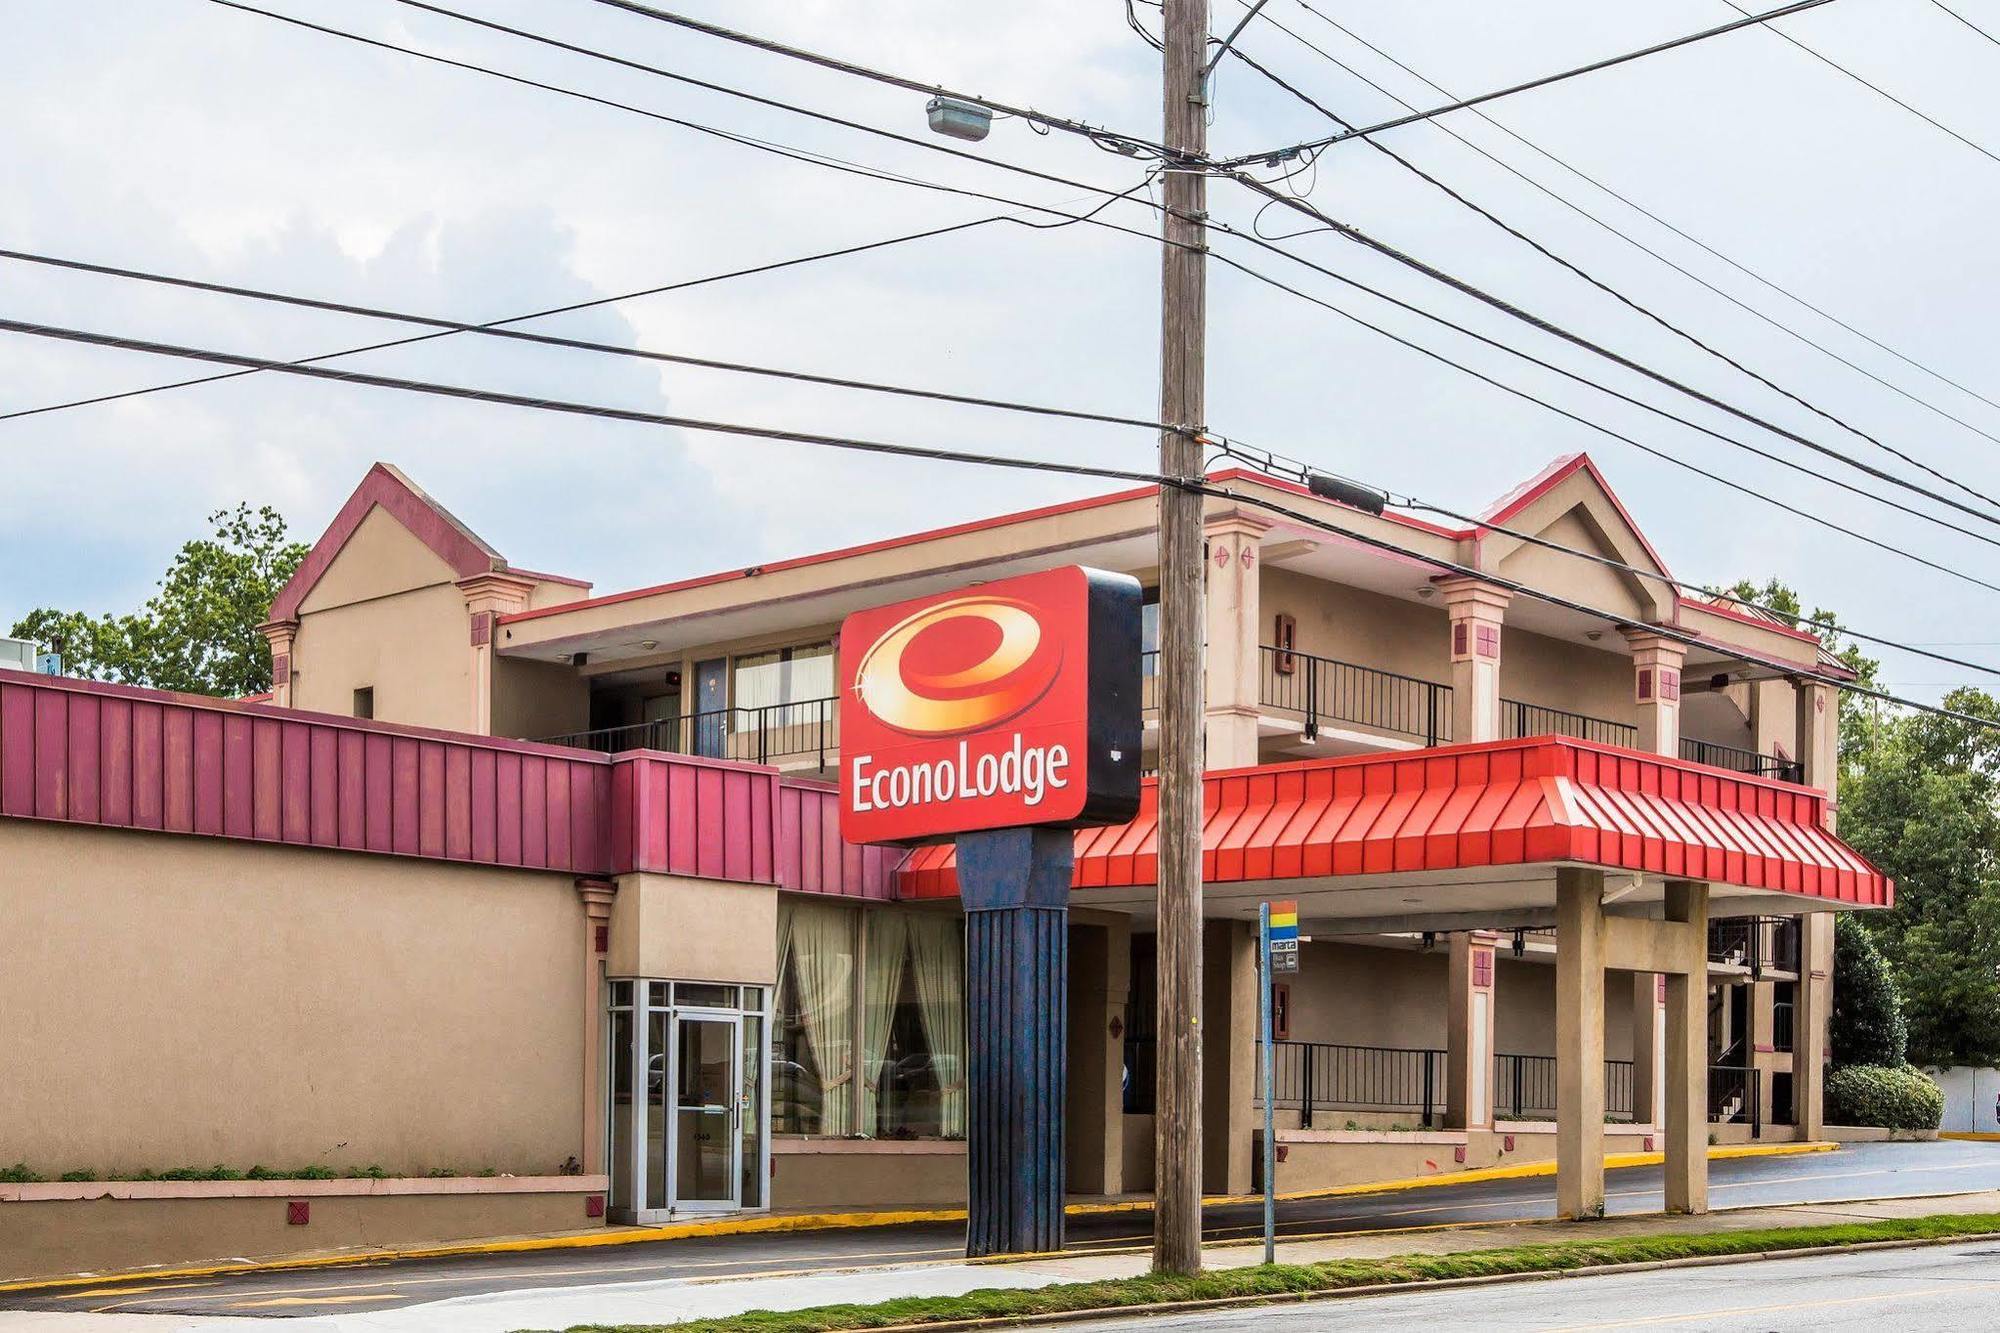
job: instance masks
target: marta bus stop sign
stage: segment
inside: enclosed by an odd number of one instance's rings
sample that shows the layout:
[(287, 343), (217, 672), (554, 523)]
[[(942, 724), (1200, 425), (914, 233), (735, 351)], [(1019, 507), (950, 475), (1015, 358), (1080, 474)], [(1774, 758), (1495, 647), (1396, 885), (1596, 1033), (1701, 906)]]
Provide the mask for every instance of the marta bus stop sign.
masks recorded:
[(1295, 900), (1274, 902), (1270, 904), (1269, 946), (1271, 971), (1275, 973), (1294, 973), (1299, 970), (1298, 961), (1299, 939), (1297, 905)]

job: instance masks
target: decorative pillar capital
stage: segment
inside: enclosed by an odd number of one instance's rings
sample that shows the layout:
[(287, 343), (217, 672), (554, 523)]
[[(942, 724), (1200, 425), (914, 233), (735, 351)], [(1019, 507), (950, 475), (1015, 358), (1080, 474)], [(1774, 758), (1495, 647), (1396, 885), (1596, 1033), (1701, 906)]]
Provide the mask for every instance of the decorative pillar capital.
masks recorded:
[(1686, 646), (1643, 626), (1624, 626), (1619, 630), (1629, 647), (1634, 667), (1634, 702), (1638, 710), (1639, 748), (1658, 754), (1678, 756), (1680, 739), (1679, 720)]
[(585, 910), (587, 927), (594, 953), (600, 955), (608, 952), (608, 924), (618, 889), (617, 884), (609, 880), (585, 877), (575, 880), (575, 889)]
[(258, 632), (266, 639), (270, 651), (272, 666), (272, 702), (281, 707), (291, 707), (291, 683), (293, 672), (293, 651), (299, 624), (298, 619), (284, 619), (265, 622), (257, 626)]

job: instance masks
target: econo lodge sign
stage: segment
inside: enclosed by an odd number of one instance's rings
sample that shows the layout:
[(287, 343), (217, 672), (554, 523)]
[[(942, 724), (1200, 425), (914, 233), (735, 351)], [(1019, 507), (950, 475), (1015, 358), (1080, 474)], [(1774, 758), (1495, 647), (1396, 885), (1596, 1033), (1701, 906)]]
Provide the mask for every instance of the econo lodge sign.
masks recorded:
[(1027, 825), (1081, 826), (1128, 821), (1137, 811), (1140, 756), (1140, 588), (1132, 577), (1071, 566), (854, 613), (840, 630), (842, 833), (849, 842), (918, 842), (967, 831)]

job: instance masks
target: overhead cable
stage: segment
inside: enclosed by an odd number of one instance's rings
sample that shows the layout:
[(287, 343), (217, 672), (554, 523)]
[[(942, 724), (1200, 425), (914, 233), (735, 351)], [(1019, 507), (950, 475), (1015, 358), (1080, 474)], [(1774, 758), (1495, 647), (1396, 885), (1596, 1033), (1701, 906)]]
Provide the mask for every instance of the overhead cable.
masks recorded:
[(1423, 111), (1414, 112), (1376, 124), (1277, 149), (1226, 160), (1217, 165), (1233, 169), (1256, 162), (1274, 161), (1356, 138), (1368, 137), (1390, 130), (1602, 70), (1746, 28), (1763, 24), (1827, 4), (1831, 0), (1796, 0), (1792, 3), (1754, 15), (1739, 9), (1744, 18), (1617, 55)]
[(0, 259), (295, 307), (423, 326), (435, 329), (705, 369), (1082, 421), (1138, 427), (1157, 432), (1177, 427), (1154, 420), (818, 374), (793, 369), (734, 362), (513, 329), (497, 323), (477, 324), (358, 304), (296, 295), (16, 250), (0, 249)]
[[(671, 427), (912, 459), (1073, 475), (1171, 487), (1251, 505), (1362, 544), (1415, 560), (1444, 572), (1471, 577), (1519, 595), (1614, 624), (1627, 619), (1620, 614), (1556, 595), (1502, 576), (1336, 524), (1281, 503), (1239, 492), (1201, 477), (1169, 477), (1157, 472), (893, 443), (769, 427), (674, 416), (569, 400), (552, 399), (377, 375), (331, 367), (301, 365), (214, 350), (1, 318), (0, 331), (139, 352), (256, 368), (283, 374), (579, 416)], [(1870, 689), (1798, 664), (1731, 648), (1737, 659), (1791, 676), (1987, 728), (2000, 729), (2000, 723)], [(1648, 626), (1649, 630), (1668, 640), (1712, 650), (1713, 645), (1670, 626)]]
[[(1698, 349), (1829, 422), (1943, 482), (1990, 505), (1997, 502), (1970, 485), (1918, 459), (1778, 383), (1589, 272), (1381, 142), (1370, 138), (1366, 143), (1465, 208), (1615, 300)], [(1268, 81), (1337, 124), (1345, 126), (1349, 123), (1322, 103), (1240, 50), (1232, 53)], [(1999, 444), (2000, 437), (1988, 436)]]
[[(1471, 113), (1556, 166), (1766, 288), (1946, 386), (2000, 410), (2000, 402), (1880, 340), (1691, 233), (1480, 109)], [(1715, 285), (1633, 237), (1464, 136), (1440, 120), (1432, 125), (1574, 212), (1663, 262), (1693, 281), (1773, 327), (1818, 350), (1915, 403), (1999, 444), (1998, 437), (1881, 377)], [(1453, 97), (1453, 93), (1351, 28), (1328, 16), (1308, 0), (1293, 0), (1301, 9), (1442, 96)], [(1415, 109), (1410, 103), (1278, 22), (1266, 12), (1264, 19), (1340, 68), (1403, 107)]]

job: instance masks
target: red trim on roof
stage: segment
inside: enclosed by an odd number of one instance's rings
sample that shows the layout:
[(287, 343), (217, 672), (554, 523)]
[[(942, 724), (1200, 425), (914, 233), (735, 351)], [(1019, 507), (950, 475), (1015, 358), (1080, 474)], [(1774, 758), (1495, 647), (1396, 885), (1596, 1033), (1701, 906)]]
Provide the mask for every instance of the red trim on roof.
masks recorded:
[[(1247, 768), (1204, 777), (1203, 879), (1214, 883), (1426, 872), (1513, 865), (1582, 864), (1764, 889), (1858, 906), (1892, 906), (1894, 884), (1824, 827), (1824, 792), (1631, 750), (1553, 736)], [(1139, 816), (1128, 824), (1077, 832), (1074, 887), (1151, 885), (1157, 876), (1157, 786), (1147, 783)], [(900, 896), (908, 899), (956, 895), (955, 849), (944, 844), (914, 851), (901, 873)]]
[[(1588, 454), (1576, 453), (1557, 460), (1535, 477), (1512, 492), (1484, 514), (1481, 524), (1505, 524), (1533, 503), (1579, 471), (1588, 473), (1662, 575), (1671, 576), (1669, 568)], [(1470, 534), (1475, 541), (1483, 540), (1486, 533), (1476, 529)], [(1675, 600), (1679, 598), (1678, 590), (1671, 590)]]
[(1817, 635), (1783, 623), (1712, 602), (1694, 598), (1679, 598), (1682, 603), (1716, 615), (1818, 645), (1822, 642)]
[(462, 577), (507, 569), (504, 558), (392, 465), (379, 462), (373, 465), (272, 604), (267, 618), (273, 621), (296, 620), (298, 608), (372, 510), (380, 506)]
[[(504, 615), (500, 623), (510, 624), (708, 586), (727, 581), (817, 565), (922, 543), (1106, 506), (1154, 495), (1158, 486), (1145, 486), (1035, 508), (796, 557)], [(1303, 486), (1243, 469), (1227, 469), (1207, 474), (1212, 482), (1249, 481), (1325, 503)], [(1383, 516), (1394, 522), (1456, 540), (1468, 535), (1413, 517), (1391, 512)]]

